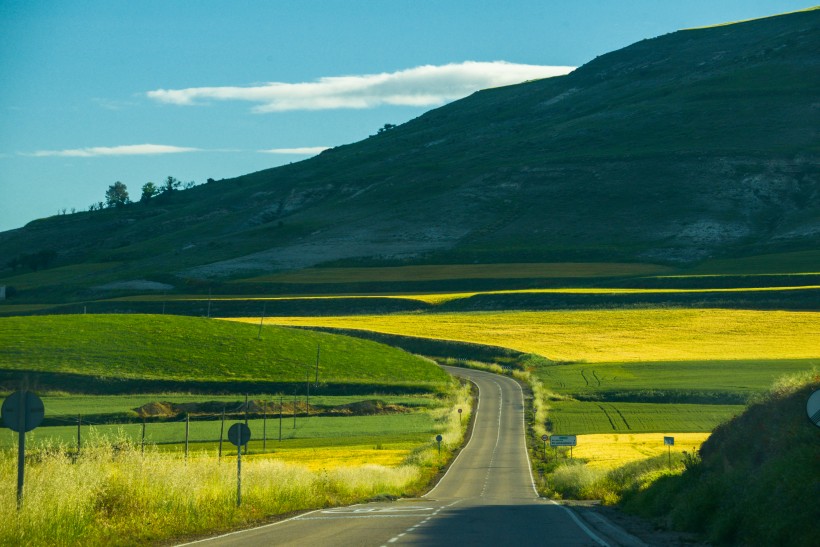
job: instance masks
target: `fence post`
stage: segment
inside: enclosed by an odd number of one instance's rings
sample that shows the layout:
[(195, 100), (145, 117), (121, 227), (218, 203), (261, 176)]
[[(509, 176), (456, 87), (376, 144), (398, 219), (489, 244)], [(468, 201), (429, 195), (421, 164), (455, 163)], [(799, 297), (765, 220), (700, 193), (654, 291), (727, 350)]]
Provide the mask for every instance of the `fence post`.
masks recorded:
[(221, 425), (219, 441), (218, 460), (221, 460), (222, 452), (222, 448), (224, 435), (225, 413), (225, 407), (223, 406), (221, 421)]
[(186, 416), (185, 439), (185, 459), (187, 460), (188, 456), (189, 446), (189, 434), (190, 414), (186, 412)]

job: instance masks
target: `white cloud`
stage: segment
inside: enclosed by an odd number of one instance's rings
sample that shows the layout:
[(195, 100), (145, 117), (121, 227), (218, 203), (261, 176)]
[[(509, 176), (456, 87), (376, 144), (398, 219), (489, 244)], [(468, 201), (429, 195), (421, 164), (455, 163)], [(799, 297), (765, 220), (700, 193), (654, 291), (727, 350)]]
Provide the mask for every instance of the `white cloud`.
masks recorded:
[(263, 150), (259, 150), (260, 153), (293, 155), (317, 155), (330, 147), (301, 147), (299, 148), (279, 148)]
[(179, 105), (191, 105), (210, 100), (258, 102), (254, 112), (275, 112), (297, 110), (356, 109), (372, 108), (384, 105), (397, 105), (421, 107), (435, 106), (464, 97), (478, 90), (566, 74), (572, 71), (575, 67), (514, 64), (502, 61), (490, 62), (469, 62), (437, 66), (427, 65), (390, 73), (333, 77), (324, 77), (315, 82), (289, 83), (274, 82), (248, 87), (231, 86), (178, 89), (160, 89), (148, 92), (146, 96), (160, 102)]
[(58, 157), (88, 157), (111, 156), (150, 155), (194, 152), (201, 151), (197, 148), (180, 147), (167, 145), (147, 144), (140, 144), (138, 145), (131, 145), (108, 147), (94, 147), (77, 149), (55, 150), (44, 150), (23, 154), (28, 156), (41, 157), (57, 156)]

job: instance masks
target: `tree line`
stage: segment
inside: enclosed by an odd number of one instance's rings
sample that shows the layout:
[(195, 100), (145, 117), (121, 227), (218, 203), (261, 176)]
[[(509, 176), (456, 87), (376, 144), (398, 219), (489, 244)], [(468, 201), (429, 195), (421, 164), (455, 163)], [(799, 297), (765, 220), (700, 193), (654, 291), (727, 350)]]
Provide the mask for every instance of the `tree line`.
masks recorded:
[[(145, 203), (159, 196), (168, 196), (175, 191), (182, 189), (183, 190), (192, 188), (197, 185), (195, 181), (183, 182), (172, 176), (168, 176), (162, 183), (158, 185), (152, 182), (148, 182), (142, 185), (140, 197), (137, 201), (141, 203)], [(105, 208), (114, 208), (121, 207), (134, 202), (131, 198), (126, 185), (120, 181), (117, 181), (109, 186), (105, 193), (105, 200), (90, 205), (88, 209), (90, 211), (101, 210)], [(213, 179), (209, 178), (207, 182), (213, 182)]]

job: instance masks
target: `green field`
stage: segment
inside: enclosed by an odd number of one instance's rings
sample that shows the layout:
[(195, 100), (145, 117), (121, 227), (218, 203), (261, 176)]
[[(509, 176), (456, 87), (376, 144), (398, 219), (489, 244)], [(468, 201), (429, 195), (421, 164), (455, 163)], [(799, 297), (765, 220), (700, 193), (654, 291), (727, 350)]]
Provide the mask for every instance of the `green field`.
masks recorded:
[(554, 434), (629, 433), (674, 432), (706, 432), (743, 411), (745, 405), (674, 404), (652, 403), (603, 402), (559, 401), (550, 403), (549, 420)]
[(7, 383), (25, 373), (42, 389), (45, 382), (53, 389), (81, 392), (100, 384), (102, 392), (145, 391), (151, 387), (178, 390), (186, 385), (201, 391), (220, 392), (245, 392), (254, 386), (291, 393), (302, 383), (315, 380), (317, 352), (321, 348), (318, 370), (319, 384), (317, 392), (349, 389), (354, 392), (403, 391), (446, 391), (450, 381), (448, 376), (432, 363), (391, 347), (353, 338), (277, 327), (258, 328), (254, 326), (199, 318), (145, 315), (76, 315), (70, 316), (15, 317), (0, 318), (0, 367)]
[[(192, 403), (223, 403), (228, 412), (233, 412), (244, 406), (244, 397), (235, 395), (200, 395), (184, 393), (164, 393), (158, 394), (112, 395), (46, 395), (41, 397), (49, 417), (76, 419), (77, 415), (111, 415), (132, 414), (136, 416), (135, 410), (144, 405), (155, 402), (170, 402), (175, 404)], [(388, 404), (396, 404), (414, 408), (428, 408), (438, 405), (436, 397), (423, 395), (379, 395), (378, 400)], [(345, 405), (361, 401), (366, 397), (359, 395), (339, 396), (311, 395), (310, 402), (312, 409)], [(294, 394), (289, 394), (249, 394), (249, 401), (267, 402), (270, 414), (277, 409), (281, 396), (287, 409), (293, 404)], [(299, 406), (305, 405), (305, 385), (298, 395)]]
[[(430, 440), (439, 429), (430, 414), (423, 412), (404, 414), (340, 417), (298, 417), (295, 421), (290, 415), (282, 418), (282, 447), (331, 446), (349, 444), (404, 442), (422, 443)], [(171, 449), (184, 450), (186, 424), (184, 418), (169, 422), (151, 423), (145, 425), (146, 443), (176, 445)], [(81, 443), (86, 443), (96, 438), (103, 437), (110, 439), (127, 438), (138, 444), (142, 441), (142, 424), (87, 425), (81, 426)], [(222, 425), (220, 420), (191, 419), (189, 426), (189, 441), (191, 450), (216, 449)], [(75, 448), (77, 439), (76, 420), (74, 425), (39, 427), (28, 434), (27, 440), (33, 448), (44, 442), (63, 444)], [(267, 452), (275, 451), (278, 442), (279, 420), (277, 415), (266, 419), (252, 419), (248, 422), (252, 435), (251, 450), (261, 451), (264, 431), (267, 439)], [(0, 436), (0, 449), (16, 447), (17, 434), (6, 429)], [(225, 421), (224, 449), (228, 451), (227, 430), (231, 425), (240, 421), (235, 419)]]
[(772, 360), (716, 360), (615, 363), (578, 363), (559, 365), (539, 366), (535, 372), (548, 389), (583, 399), (622, 400), (693, 400), (720, 402), (744, 402), (751, 394), (763, 392), (780, 376), (803, 371), (820, 365), (820, 358), (793, 360), (788, 359)]

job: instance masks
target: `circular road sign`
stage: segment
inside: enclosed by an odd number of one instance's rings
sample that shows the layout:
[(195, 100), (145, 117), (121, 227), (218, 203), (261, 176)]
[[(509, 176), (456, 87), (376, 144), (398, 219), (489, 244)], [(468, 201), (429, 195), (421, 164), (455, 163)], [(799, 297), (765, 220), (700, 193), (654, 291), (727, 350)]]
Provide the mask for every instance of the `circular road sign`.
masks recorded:
[(541, 437), (542, 441), (547, 441), (548, 439), (548, 435), (544, 434)]
[(239, 447), (247, 444), (251, 437), (251, 430), (245, 423), (236, 423), (230, 427), (228, 433), (228, 440), (234, 445)]
[[(4, 424), (12, 430), (18, 432), (22, 431), (27, 432), (36, 428), (43, 421), (44, 415), (44, 406), (42, 401), (37, 395), (32, 392), (26, 391), (17, 391), (8, 396), (3, 402), (1, 411)], [(21, 404), (23, 416), (20, 415), (21, 409)]]
[(820, 390), (815, 390), (809, 398), (807, 404), (807, 414), (809, 418), (816, 426), (820, 427)]
[(436, 440), (437, 442), (441, 442), (443, 438), (440, 434), (436, 436)]

